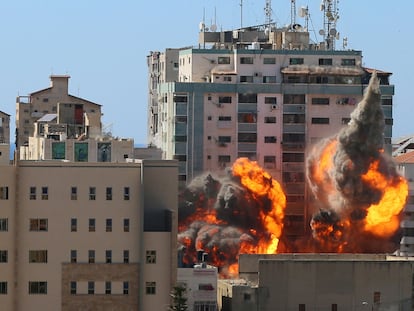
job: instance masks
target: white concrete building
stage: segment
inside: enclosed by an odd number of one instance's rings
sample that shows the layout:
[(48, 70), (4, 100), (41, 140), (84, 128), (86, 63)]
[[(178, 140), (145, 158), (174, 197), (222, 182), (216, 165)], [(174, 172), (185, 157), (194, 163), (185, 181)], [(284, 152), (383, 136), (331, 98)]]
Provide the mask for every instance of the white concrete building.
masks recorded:
[(215, 267), (202, 263), (196, 265), (192, 268), (178, 268), (177, 273), (177, 283), (183, 286), (185, 286), (188, 309), (188, 311), (217, 311), (217, 292), (218, 272), (217, 267)]

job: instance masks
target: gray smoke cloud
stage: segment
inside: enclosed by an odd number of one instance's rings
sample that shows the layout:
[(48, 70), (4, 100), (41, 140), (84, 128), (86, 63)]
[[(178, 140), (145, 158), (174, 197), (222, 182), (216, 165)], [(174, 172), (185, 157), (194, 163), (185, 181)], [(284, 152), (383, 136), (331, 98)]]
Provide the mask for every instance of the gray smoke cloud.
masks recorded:
[[(362, 99), (351, 114), (350, 122), (335, 136), (327, 139), (316, 145), (307, 160), (307, 176), (310, 187), (318, 201), (320, 211), (314, 215), (311, 225), (314, 229), (314, 235), (319, 235), (315, 230), (331, 223), (335, 224), (332, 228), (344, 229), (342, 225), (344, 220), (350, 220), (353, 233), (361, 231), (360, 226), (357, 221), (366, 218), (368, 206), (379, 202), (383, 195), (382, 190), (365, 182), (362, 177), (370, 169), (370, 165), (374, 162), (378, 162), (378, 171), (388, 180), (400, 180), (394, 162), (383, 152), (384, 142), (384, 131), (385, 125), (383, 112), (381, 106), (379, 80), (374, 72)], [(332, 163), (324, 167), (326, 171), (320, 172), (321, 165), (320, 161), (324, 155)], [(338, 235), (343, 239), (350, 239), (351, 232), (342, 232)]]

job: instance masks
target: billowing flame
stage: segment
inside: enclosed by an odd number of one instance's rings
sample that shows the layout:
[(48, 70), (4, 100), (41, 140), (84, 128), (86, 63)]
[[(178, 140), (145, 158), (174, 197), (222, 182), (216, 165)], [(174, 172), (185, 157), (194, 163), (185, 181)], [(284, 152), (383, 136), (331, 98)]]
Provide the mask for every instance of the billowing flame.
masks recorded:
[(261, 168), (255, 161), (251, 161), (246, 158), (239, 158), (233, 165), (228, 179), (224, 178), (219, 182), (209, 174), (201, 180), (196, 181), (197, 185), (192, 186), (189, 192), (184, 194), (182, 198), (188, 197), (179, 216), (179, 231), (178, 240), (181, 246), (185, 248), (185, 253), (182, 262), (189, 264), (199, 261), (199, 253), (204, 252), (208, 254), (208, 262), (220, 267), (222, 277), (233, 276), (238, 270), (238, 255), (242, 253), (276, 253), (283, 226), (284, 211), (286, 204), (286, 197), (279, 183), (272, 178), (270, 174)]
[(361, 176), (362, 180), (383, 193), (381, 200), (376, 204), (372, 204), (368, 209), (367, 217), (365, 219), (365, 230), (369, 231), (376, 235), (385, 237), (392, 236), (399, 227), (399, 220), (398, 216), (403, 208), (408, 194), (408, 184), (406, 180), (400, 176), (397, 176), (391, 180), (385, 178), (378, 169), (379, 164), (378, 160), (371, 163), (371, 164), (367, 173)]
[[(232, 169), (235, 176), (239, 176), (241, 184), (247, 189), (250, 190), (254, 198), (267, 196), (271, 203), (271, 208), (267, 211), (259, 210), (259, 216), (264, 228), (269, 234), (269, 236), (261, 237), (260, 238), (257, 245), (257, 250), (253, 253), (265, 253), (270, 254), (276, 252), (283, 226), (284, 211), (286, 204), (286, 197), (279, 183), (273, 179), (269, 173), (265, 171), (255, 162), (250, 161), (246, 158), (239, 158), (233, 165)], [(251, 248), (248, 253), (252, 253)]]

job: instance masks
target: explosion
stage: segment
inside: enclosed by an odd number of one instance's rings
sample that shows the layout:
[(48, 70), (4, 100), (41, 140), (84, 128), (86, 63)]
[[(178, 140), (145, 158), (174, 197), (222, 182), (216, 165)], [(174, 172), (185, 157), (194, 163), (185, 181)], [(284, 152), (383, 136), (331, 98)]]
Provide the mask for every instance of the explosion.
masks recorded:
[(351, 121), (338, 134), (322, 141), (311, 150), (307, 158), (306, 173), (309, 188), (316, 199), (311, 207), (316, 211), (310, 223), (312, 236), (300, 241), (287, 241), (283, 235), (284, 219), (286, 197), (279, 183), (256, 163), (245, 158), (238, 159), (228, 171), (226, 177), (218, 178), (208, 173), (193, 180), (180, 197), (178, 241), (183, 264), (191, 265), (200, 261), (199, 254), (205, 252), (208, 257), (207, 262), (219, 267), (221, 277), (230, 277), (238, 273), (238, 255), (245, 253), (311, 252), (360, 253), (387, 252), (394, 251), (395, 244), (390, 242), (399, 228), (399, 216), (404, 206), (408, 192), (408, 183), (397, 173), (395, 163), (384, 153), (383, 144), (384, 118), (380, 103), (379, 82), (374, 72), (362, 100), (351, 114)]
[[(384, 118), (380, 103), (380, 95), (379, 82), (375, 74), (373, 74), (363, 99), (352, 113), (350, 123), (335, 136), (323, 141), (316, 146), (308, 158), (307, 167), (307, 176), (311, 190), (318, 200), (320, 213), (315, 214), (312, 220), (311, 225), (315, 239), (324, 245), (324, 251), (335, 252), (352, 252), (367, 251), (367, 246), (365, 242), (386, 241), (396, 232), (399, 226), (399, 215), (404, 206), (408, 191), (408, 184), (397, 172), (394, 163), (383, 151)], [(387, 251), (387, 245), (383, 243), (384, 247), (375, 251)]]
[(185, 191), (181, 199), (182, 204), (179, 211), (179, 230), (178, 241), (184, 250), (183, 262), (190, 264), (197, 262), (197, 252), (202, 251), (207, 253), (209, 262), (221, 268), (221, 275), (230, 276), (237, 272), (238, 255), (242, 253), (275, 253), (281, 236), (286, 198), (279, 183), (275, 180), (254, 161), (250, 161), (245, 158), (239, 158), (233, 165), (226, 178), (218, 179), (209, 174), (196, 178)]

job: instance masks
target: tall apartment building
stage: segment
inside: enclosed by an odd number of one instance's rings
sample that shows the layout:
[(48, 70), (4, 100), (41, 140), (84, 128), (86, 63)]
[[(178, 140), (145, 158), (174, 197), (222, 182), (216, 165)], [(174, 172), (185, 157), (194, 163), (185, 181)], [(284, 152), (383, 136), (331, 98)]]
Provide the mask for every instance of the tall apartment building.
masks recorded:
[[(373, 70), (362, 65), (362, 51), (344, 49), (338, 50), (326, 42), (312, 43), (306, 28), (276, 28), (269, 24), (226, 31), (216, 32), (201, 30), (199, 34), (199, 46), (167, 49), (163, 52), (152, 52), (147, 56), (149, 89), (148, 116), (149, 128), (148, 143), (162, 149), (164, 159), (175, 159), (179, 161), (179, 183), (182, 188), (195, 177), (207, 171), (222, 173), (239, 157), (247, 157), (256, 161), (283, 185), (287, 200), (285, 233), (293, 236), (302, 235), (309, 226), (308, 195), (305, 178), (305, 160), (312, 144), (338, 132), (350, 119), (350, 114), (361, 99)], [(392, 105), (394, 86), (389, 83), (390, 73), (377, 70), (380, 83), (382, 105), (385, 117), (385, 149), (391, 153), (392, 121)]]
[[(89, 109), (83, 106), (83, 116), (79, 111), (79, 123), (71, 123), (72, 112), (77, 111), (77, 105), (89, 104), (58, 102), (56, 114), (45, 113), (33, 122), (33, 130), (27, 140), (32, 143), (20, 149), (32, 152), (30, 160), (18, 158), (12, 163), (0, 161), (0, 268), (0, 309), (16, 311), (25, 310), (151, 310), (165, 310), (170, 303), (170, 291), (176, 283), (177, 253), (177, 177), (178, 170), (176, 161), (131, 159), (133, 142), (117, 140), (86, 129), (85, 122)], [(100, 105), (93, 104), (90, 109), (97, 108), (99, 113), (91, 124), (100, 129)], [(82, 149), (86, 154), (80, 159), (76, 152), (78, 143), (87, 144)], [(68, 133), (73, 129), (77, 133), (69, 139)], [(17, 102), (17, 112), (21, 109), (24, 104)], [(104, 143), (106, 156), (100, 146)], [(31, 107), (30, 100), (25, 107)]]

